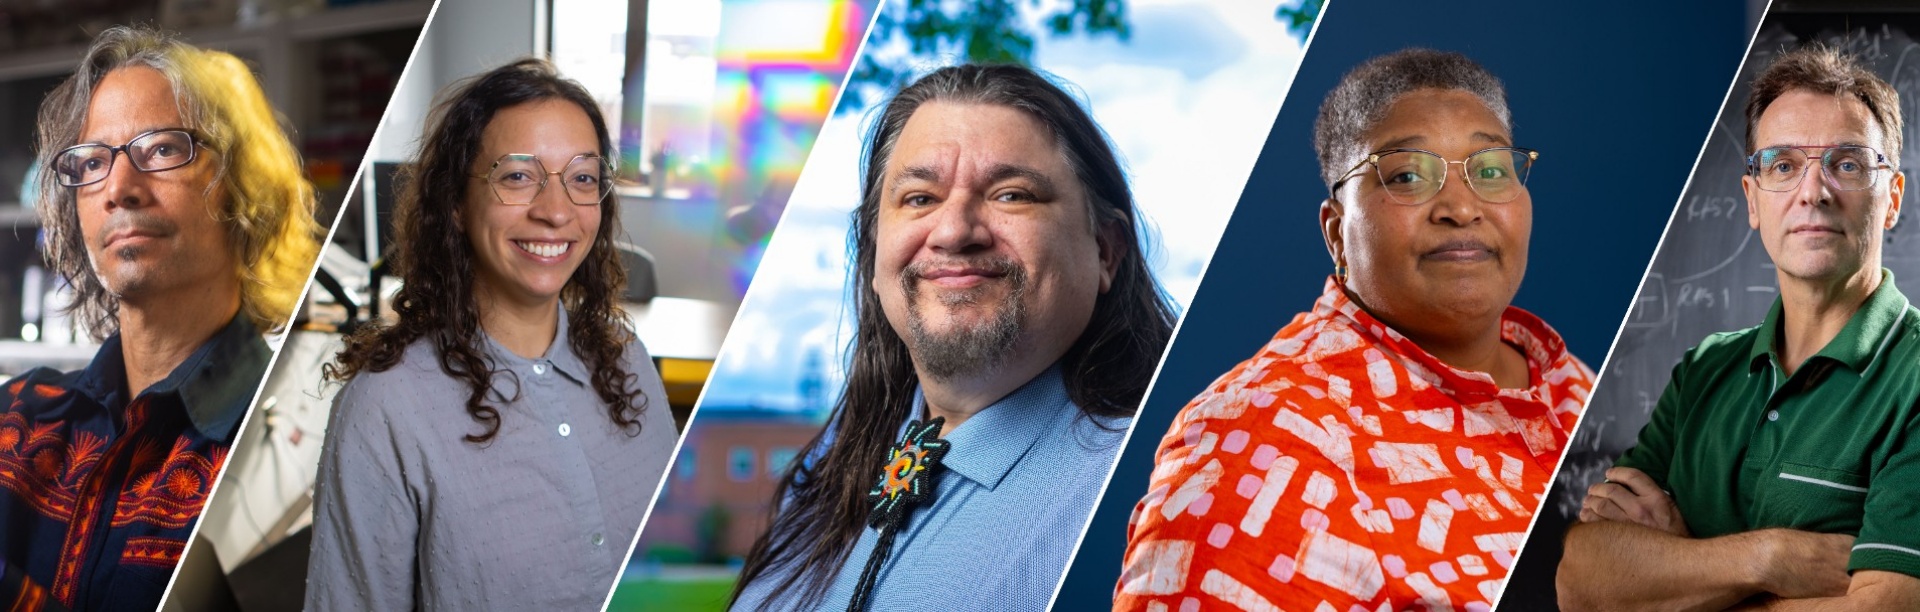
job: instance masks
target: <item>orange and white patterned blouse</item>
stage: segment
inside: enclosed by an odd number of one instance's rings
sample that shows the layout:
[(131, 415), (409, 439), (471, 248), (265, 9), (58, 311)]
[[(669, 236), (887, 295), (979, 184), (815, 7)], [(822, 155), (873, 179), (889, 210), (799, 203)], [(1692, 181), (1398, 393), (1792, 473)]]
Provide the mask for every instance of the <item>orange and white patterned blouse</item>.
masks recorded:
[(1409, 609), (1488, 610), (1497, 596), (1593, 385), (1593, 371), (1566, 351), (1561, 336), (1532, 314), (1510, 306), (1501, 318), (1501, 339), (1522, 351), (1530, 367), (1526, 389), (1500, 389), (1489, 375), (1451, 368), (1363, 311), (1331, 279), (1311, 312), (1298, 315), (1253, 357), (1223, 375), (1181, 411), (1160, 446), (1150, 490), (1134, 509), (1124, 570), (1117, 587), (1115, 610), (1185, 611), (1225, 609), (1341, 612)]

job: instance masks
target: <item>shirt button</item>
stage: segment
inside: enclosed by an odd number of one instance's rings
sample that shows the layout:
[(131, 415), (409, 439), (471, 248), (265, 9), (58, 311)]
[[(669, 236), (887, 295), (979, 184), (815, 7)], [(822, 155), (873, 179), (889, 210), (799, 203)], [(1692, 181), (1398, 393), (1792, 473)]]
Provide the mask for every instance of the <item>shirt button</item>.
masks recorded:
[(563, 423), (558, 426), (558, 433), (563, 437), (569, 436), (571, 430), (570, 425), (566, 423)]
[(1771, 410), (1766, 414), (1768, 421), (1776, 421), (1779, 419), (1780, 415), (1778, 410)]
[(596, 533), (591, 536), (591, 541), (594, 546), (601, 546), (604, 541), (603, 535), (599, 533)]
[(547, 368), (545, 364), (537, 363), (533, 365), (533, 370), (536, 375), (543, 375)]

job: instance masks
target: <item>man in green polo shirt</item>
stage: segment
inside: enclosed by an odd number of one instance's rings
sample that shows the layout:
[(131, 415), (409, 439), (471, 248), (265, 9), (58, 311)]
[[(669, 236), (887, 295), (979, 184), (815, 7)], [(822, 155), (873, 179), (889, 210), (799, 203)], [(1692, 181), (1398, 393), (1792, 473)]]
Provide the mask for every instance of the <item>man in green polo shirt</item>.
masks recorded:
[(1578, 523), (1567, 535), (1556, 586), (1565, 610), (1614, 609), (1920, 610), (1920, 362), (1920, 315), (1881, 265), (1883, 233), (1897, 222), (1905, 180), (1899, 168), (1902, 127), (1898, 95), (1886, 82), (1836, 50), (1815, 46), (1783, 54), (1754, 82), (1747, 106), (1749, 167), (1741, 179), (1750, 218), (1777, 270), (1779, 297), (1759, 327), (1712, 335), (1683, 357), (1635, 446), (1588, 492)]

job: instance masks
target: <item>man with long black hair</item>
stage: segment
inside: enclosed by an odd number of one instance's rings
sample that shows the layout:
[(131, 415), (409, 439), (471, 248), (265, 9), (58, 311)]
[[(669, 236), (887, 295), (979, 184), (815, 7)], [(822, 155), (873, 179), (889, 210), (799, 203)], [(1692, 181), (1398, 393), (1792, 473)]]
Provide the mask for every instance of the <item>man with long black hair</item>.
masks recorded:
[(1144, 262), (1142, 235), (1127, 180), (1109, 143), (1085, 109), (1047, 79), (1023, 67), (964, 65), (937, 70), (904, 89), (887, 104), (872, 129), (863, 160), (863, 196), (851, 232), (858, 327), (846, 387), (827, 426), (781, 483), (773, 522), (749, 554), (733, 603), (737, 609), (902, 609), (909, 608), (1042, 609), (1050, 598), (1169, 337), (1175, 316)]

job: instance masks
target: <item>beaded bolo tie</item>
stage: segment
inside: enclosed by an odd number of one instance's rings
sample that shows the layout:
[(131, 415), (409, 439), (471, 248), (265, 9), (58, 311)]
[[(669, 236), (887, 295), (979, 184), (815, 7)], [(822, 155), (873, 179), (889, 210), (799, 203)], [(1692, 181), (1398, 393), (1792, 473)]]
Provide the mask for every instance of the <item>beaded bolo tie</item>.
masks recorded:
[(890, 447), (877, 482), (867, 495), (870, 506), (868, 525), (880, 532), (878, 541), (868, 559), (848, 608), (848, 612), (863, 612), (869, 603), (880, 570), (889, 555), (898, 531), (904, 526), (912, 510), (931, 495), (934, 478), (941, 469), (943, 456), (950, 450), (951, 444), (937, 435), (944, 425), (944, 417), (936, 417), (926, 422), (914, 421), (909, 424), (899, 441)]

